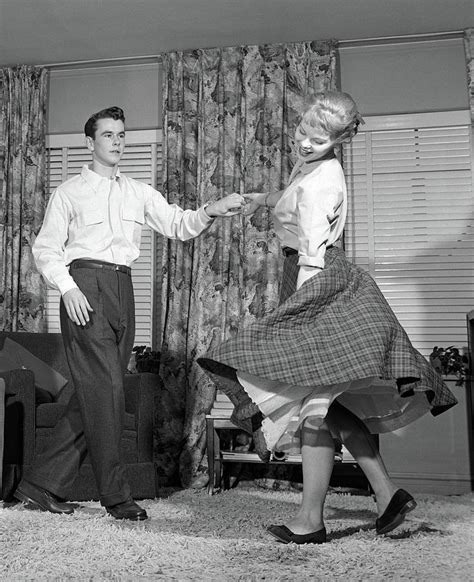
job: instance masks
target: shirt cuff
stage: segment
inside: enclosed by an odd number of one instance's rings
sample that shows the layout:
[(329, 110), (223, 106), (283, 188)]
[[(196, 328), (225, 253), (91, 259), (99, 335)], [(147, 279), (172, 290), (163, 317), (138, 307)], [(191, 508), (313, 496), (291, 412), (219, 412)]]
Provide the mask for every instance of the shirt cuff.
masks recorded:
[(198, 213), (201, 213), (200, 219), (206, 221), (204, 222), (209, 223), (215, 219), (217, 217), (212, 217), (208, 215), (206, 209), (210, 204), (210, 202), (208, 202), (203, 205), (198, 211)]
[(78, 287), (74, 280), (71, 276), (68, 275), (67, 279), (66, 276), (63, 281), (57, 282), (57, 286), (61, 294), (61, 296), (63, 296), (70, 290)]
[(301, 267), (319, 268), (320, 269), (324, 268), (325, 264), (324, 257), (324, 253), (322, 253), (322, 256), (311, 256), (299, 253), (298, 265)]

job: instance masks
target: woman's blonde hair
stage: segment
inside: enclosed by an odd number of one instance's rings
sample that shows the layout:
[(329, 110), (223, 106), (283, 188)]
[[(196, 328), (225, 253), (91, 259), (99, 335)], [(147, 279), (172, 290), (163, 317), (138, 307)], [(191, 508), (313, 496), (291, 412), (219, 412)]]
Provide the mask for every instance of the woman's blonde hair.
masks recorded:
[(359, 125), (364, 122), (355, 102), (349, 94), (343, 92), (331, 91), (318, 92), (312, 97), (309, 105), (302, 117), (302, 121), (313, 127), (318, 127), (330, 135), (332, 139), (336, 139), (340, 142), (352, 139), (357, 133)]

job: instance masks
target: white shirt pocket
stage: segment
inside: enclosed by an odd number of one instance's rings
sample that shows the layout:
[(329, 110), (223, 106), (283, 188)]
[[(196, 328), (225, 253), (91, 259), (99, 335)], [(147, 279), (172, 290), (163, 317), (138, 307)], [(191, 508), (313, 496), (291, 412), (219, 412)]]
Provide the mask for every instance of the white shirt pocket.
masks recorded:
[(141, 225), (145, 224), (144, 210), (143, 206), (141, 207), (137, 207), (127, 206), (122, 209), (122, 220), (127, 221), (135, 222)]
[(134, 249), (133, 256), (138, 255), (141, 242), (142, 230), (145, 220), (144, 211), (143, 206), (139, 207), (131, 205), (127, 205), (129, 206), (122, 208), (121, 214), (122, 220), (122, 227), (124, 235), (128, 242), (133, 245)]
[(75, 217), (75, 222), (78, 228), (83, 228), (100, 224), (104, 222), (104, 218), (100, 210), (99, 206), (95, 204), (87, 208), (81, 208), (78, 213)]

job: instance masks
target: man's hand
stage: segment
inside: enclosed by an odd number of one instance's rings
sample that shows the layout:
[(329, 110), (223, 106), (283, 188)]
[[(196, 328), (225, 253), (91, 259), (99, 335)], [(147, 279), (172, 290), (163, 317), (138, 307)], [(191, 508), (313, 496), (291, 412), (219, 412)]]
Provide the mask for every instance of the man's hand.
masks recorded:
[(85, 326), (90, 321), (89, 312), (93, 312), (93, 309), (90, 305), (86, 297), (79, 288), (73, 288), (65, 293), (63, 296), (63, 301), (68, 315), (71, 320), (78, 325)]
[(230, 217), (241, 213), (242, 209), (245, 205), (245, 199), (240, 195), (236, 193), (233, 193), (217, 201), (210, 204), (205, 208), (205, 212), (211, 217)]

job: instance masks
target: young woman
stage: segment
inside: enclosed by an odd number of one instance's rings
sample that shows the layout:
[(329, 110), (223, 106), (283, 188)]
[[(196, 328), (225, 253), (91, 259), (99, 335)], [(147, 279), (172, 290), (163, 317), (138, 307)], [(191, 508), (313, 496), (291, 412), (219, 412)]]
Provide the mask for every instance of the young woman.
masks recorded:
[(334, 438), (341, 439), (368, 478), (376, 498), (378, 514), (376, 529), (378, 534), (388, 533), (400, 524), (417, 503), (409, 493), (396, 487), (389, 477), (371, 434), (391, 431), (408, 424), (428, 411), (438, 414), (454, 405), (456, 400), (436, 372), (414, 348), (374, 281), (365, 271), (349, 262), (336, 244), (341, 237), (346, 217), (347, 199), (345, 179), (334, 150), (356, 134), (362, 119), (352, 98), (346, 93), (324, 92), (316, 95), (313, 102), (303, 115), (295, 134), (297, 159), (287, 188), (281, 192), (249, 194), (246, 213), (251, 215), (261, 204), (273, 208), (276, 232), (281, 242), (285, 259), (279, 307), (197, 361), (236, 404), (233, 420), (254, 433), (257, 449), (263, 460), (268, 460), (270, 451), (302, 452), (303, 495), (300, 510), (287, 524), (269, 526), (268, 532), (283, 543), (324, 543), (326, 538), (323, 510), (334, 461)]

